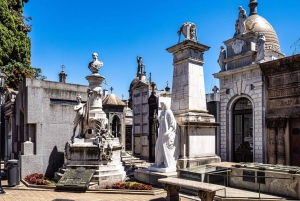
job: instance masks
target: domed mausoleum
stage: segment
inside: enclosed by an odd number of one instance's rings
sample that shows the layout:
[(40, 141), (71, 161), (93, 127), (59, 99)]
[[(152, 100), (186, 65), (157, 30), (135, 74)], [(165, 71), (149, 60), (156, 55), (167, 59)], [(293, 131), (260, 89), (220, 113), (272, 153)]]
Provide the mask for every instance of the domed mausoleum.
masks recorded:
[(255, 0), (250, 0), (249, 7), (249, 16), (247, 16), (247, 11), (240, 6), (238, 8), (237, 19), (235, 23), (235, 32), (233, 38), (224, 41), (225, 47), (221, 47), (218, 63), (219, 63), (221, 71), (213, 75), (220, 80), (220, 117), (220, 139), (224, 139), (219, 142), (221, 148), (220, 152), (222, 161), (243, 162), (256, 162), (267, 163), (269, 156), (267, 156), (267, 130), (265, 125), (266, 113), (266, 83), (260, 67), (260, 64), (270, 61), (279, 59), (284, 57), (280, 49), (280, 44), (276, 32), (270, 23), (264, 18), (257, 13), (258, 2)]

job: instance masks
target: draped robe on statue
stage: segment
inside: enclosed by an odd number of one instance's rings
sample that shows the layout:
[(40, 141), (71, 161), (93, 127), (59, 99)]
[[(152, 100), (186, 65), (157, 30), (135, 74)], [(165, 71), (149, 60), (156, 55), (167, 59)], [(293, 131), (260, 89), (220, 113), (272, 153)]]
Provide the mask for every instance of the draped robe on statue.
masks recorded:
[(163, 110), (160, 115), (159, 118), (159, 124), (158, 137), (156, 142), (155, 151), (155, 162), (152, 167), (165, 168), (169, 168), (173, 169), (174, 168), (176, 169), (177, 160), (179, 155), (179, 148), (178, 144), (179, 142), (178, 135), (176, 135), (176, 121), (174, 117), (173, 113), (164, 102), (160, 102)]

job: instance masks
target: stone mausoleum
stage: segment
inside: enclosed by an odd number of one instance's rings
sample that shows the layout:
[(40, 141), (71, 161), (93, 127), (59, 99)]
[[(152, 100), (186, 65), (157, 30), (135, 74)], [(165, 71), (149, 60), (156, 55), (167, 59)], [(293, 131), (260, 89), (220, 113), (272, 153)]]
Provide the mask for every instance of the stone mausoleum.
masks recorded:
[(284, 57), (280, 50), (280, 44), (275, 31), (268, 21), (257, 14), (257, 8), (258, 2), (252, 0), (249, 4), (250, 12), (249, 16), (244, 18), (244, 31), (240, 32), (239, 25), (240, 15), (246, 14), (245, 10), (240, 11), (236, 26), (236, 31), (233, 38), (224, 41), (227, 52), (221, 49), (219, 59), (221, 71), (213, 75), (220, 80), (220, 152), (222, 160), (226, 161), (243, 162), (260, 162), (274, 164), (280, 164), (296, 166), (300, 166), (299, 143), (299, 95), (298, 91), (299, 85), (299, 55)]

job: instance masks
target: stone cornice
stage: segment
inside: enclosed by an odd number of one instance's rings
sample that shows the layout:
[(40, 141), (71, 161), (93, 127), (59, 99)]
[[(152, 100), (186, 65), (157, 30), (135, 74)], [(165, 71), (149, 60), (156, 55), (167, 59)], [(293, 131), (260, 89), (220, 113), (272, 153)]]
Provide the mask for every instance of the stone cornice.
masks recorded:
[(260, 69), (258, 64), (254, 63), (256, 64), (252, 64), (239, 68), (232, 69), (230, 70), (222, 71), (218, 73), (213, 74), (214, 77), (217, 78), (222, 78), (222, 77), (238, 73), (240, 73), (252, 70)]
[(248, 38), (255, 38), (257, 37), (257, 33), (253, 32), (249, 32), (249, 33), (237, 36), (234, 37), (230, 39), (223, 42), (225, 44), (229, 44), (233, 42), (233, 41), (237, 39), (242, 40), (244, 40)]
[(277, 75), (279, 74), (291, 72), (295, 71), (300, 70), (300, 54), (296, 54), (298, 55), (295, 55), (279, 59), (263, 63), (259, 64), (260, 67), (264, 75), (267, 76)]
[(226, 63), (234, 61), (238, 59), (241, 59), (247, 57), (252, 56), (257, 53), (255, 52), (257, 51), (248, 51), (248, 52), (240, 54), (235, 55), (235, 56), (224, 59), (225, 64)]
[(182, 50), (190, 48), (193, 49), (197, 50), (201, 52), (202, 52), (206, 51), (210, 49), (210, 47), (200, 43), (194, 41), (188, 40), (186, 40), (182, 42), (166, 49), (169, 52), (174, 54), (175, 53)]

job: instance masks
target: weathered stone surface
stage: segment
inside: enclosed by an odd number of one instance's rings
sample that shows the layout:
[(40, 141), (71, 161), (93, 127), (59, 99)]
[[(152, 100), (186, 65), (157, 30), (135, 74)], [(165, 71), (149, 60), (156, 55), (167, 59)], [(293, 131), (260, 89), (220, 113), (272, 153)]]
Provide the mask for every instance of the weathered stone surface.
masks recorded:
[(80, 191), (86, 191), (88, 187), (90, 181), (95, 171), (94, 169), (86, 169), (82, 167), (79, 167), (75, 169), (67, 169), (64, 174), (63, 176), (56, 185), (56, 190), (64, 190), (75, 191), (73, 190)]

